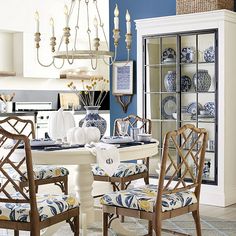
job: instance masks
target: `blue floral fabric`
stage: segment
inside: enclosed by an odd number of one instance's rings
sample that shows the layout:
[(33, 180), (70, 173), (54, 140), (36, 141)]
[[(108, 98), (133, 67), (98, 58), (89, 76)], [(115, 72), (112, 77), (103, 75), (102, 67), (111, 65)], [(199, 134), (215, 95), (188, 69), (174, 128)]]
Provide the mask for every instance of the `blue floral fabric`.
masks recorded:
[[(63, 167), (57, 166), (40, 165), (36, 165), (33, 167), (34, 177), (35, 180), (52, 178), (53, 177), (65, 176), (69, 174), (69, 170)], [(5, 168), (5, 169), (11, 178), (18, 181), (24, 181), (25, 179), (21, 176), (11, 167), (7, 168)], [(22, 169), (21, 167), (21, 171), (25, 177), (27, 177), (27, 173), (24, 167)], [(2, 177), (4, 177), (3, 175)]]
[[(118, 167), (117, 169), (112, 176), (113, 177), (124, 177), (131, 176), (137, 174), (142, 173), (146, 171), (147, 171), (147, 169), (146, 165), (142, 164), (130, 163), (121, 163)], [(96, 164), (94, 164), (93, 166), (92, 164), (92, 169), (93, 175), (104, 176), (108, 176), (108, 174), (101, 168)]]
[[(76, 207), (79, 206), (78, 199), (73, 196), (67, 195), (55, 195), (57, 194), (47, 195), (37, 194), (37, 206), (39, 214), (40, 220), (41, 221), (43, 221), (55, 215), (59, 214), (68, 210)], [(30, 222), (30, 204), (28, 203), (23, 203), (25, 204), (19, 203), (5, 203), (1, 202), (0, 205), (0, 219), (3, 220), (17, 221), (26, 222)], [(11, 196), (14, 198), (16, 198), (17, 194), (17, 193)]]
[[(146, 186), (137, 188), (120, 191), (114, 192), (107, 194), (103, 195), (103, 196), (100, 200), (101, 204), (106, 205), (112, 205), (120, 207), (135, 209), (149, 212), (153, 212), (156, 201), (157, 193), (157, 185), (147, 185)], [(176, 193), (168, 194), (164, 194), (162, 197), (162, 212), (168, 211), (186, 206), (190, 205), (197, 202), (196, 196), (195, 196), (194, 192), (190, 191), (185, 191)]]

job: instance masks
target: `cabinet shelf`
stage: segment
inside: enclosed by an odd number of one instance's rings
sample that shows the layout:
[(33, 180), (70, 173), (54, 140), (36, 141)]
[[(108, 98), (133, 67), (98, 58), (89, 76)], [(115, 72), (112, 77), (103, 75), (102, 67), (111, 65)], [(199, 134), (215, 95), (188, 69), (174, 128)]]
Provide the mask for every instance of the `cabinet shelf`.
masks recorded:
[[(175, 62), (172, 62), (174, 63), (165, 63), (149, 64), (145, 64), (144, 67), (173, 67), (177, 65), (179, 63)], [(211, 65), (215, 65), (215, 63), (213, 62), (194, 62), (188, 63), (180, 62), (179, 65), (184, 66), (200, 65), (204, 65), (208, 66)]]
[(215, 91), (209, 91), (203, 92), (191, 91), (185, 92), (177, 91), (173, 92), (161, 91), (149, 91), (151, 92), (144, 91), (145, 94), (174, 94), (181, 93), (182, 95), (187, 94), (214, 94), (217, 92)]

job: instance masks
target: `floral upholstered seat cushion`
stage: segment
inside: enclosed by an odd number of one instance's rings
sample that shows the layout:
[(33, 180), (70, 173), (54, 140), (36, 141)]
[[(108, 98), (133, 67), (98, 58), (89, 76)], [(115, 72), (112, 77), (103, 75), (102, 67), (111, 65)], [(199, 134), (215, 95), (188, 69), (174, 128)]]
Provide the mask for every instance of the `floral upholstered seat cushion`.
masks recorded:
[[(147, 171), (147, 169), (146, 165), (142, 164), (130, 163), (121, 163), (118, 167), (117, 169), (112, 176), (113, 177), (124, 177), (131, 176), (137, 174), (142, 173), (146, 171)], [(92, 169), (93, 175), (102, 176), (108, 176), (108, 174), (101, 168), (96, 164), (94, 165), (92, 165)]]
[[(37, 206), (39, 214), (40, 220), (40, 221), (44, 221), (44, 220), (53, 216), (59, 214), (68, 210), (76, 207), (79, 206), (78, 199), (73, 196), (67, 195), (55, 195), (57, 194), (49, 195), (45, 195), (39, 194), (35, 197), (37, 197)], [(1, 202), (0, 205), (0, 219), (5, 220), (17, 221), (26, 222), (30, 222), (30, 218), (29, 214), (30, 210), (30, 204), (28, 203), (23, 203), (25, 204), (20, 203), (16, 204), (17, 203), (5, 203)], [(17, 194), (14, 194), (13, 198), (15, 198)]]
[[(157, 185), (148, 185), (143, 187), (114, 192), (105, 195), (100, 199), (101, 204), (106, 205), (112, 205), (120, 207), (135, 209), (141, 210), (149, 212), (153, 212), (156, 201), (157, 193)], [(163, 195), (162, 200), (162, 211), (164, 212), (190, 205), (197, 202), (195, 194), (191, 191), (183, 191), (183, 192), (168, 194)]]
[[(40, 165), (35, 165), (34, 167), (33, 165), (34, 178), (35, 180), (44, 179), (48, 179), (54, 177), (65, 176), (69, 174), (69, 173), (68, 169), (65, 168), (60, 166), (56, 166)], [(24, 181), (24, 178), (17, 172), (11, 167), (7, 168), (5, 168), (6, 171), (12, 179), (20, 181)], [(25, 169), (25, 167), (24, 167), (22, 168), (21, 169), (22, 174), (27, 177), (27, 173)], [(2, 175), (1, 177), (3, 177)]]

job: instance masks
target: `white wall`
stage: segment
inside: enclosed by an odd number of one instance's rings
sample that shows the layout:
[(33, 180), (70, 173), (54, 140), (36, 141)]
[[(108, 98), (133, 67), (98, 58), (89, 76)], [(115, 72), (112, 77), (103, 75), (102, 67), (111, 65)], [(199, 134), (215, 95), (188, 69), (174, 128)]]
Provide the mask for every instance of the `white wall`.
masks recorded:
[(2, 33), (0, 32), (0, 67), (0, 71), (13, 71), (13, 49), (12, 51), (13, 45), (13, 38), (12, 38), (10, 33)]
[[(48, 63), (50, 60), (50, 52), (49, 39), (51, 36), (51, 30), (49, 22), (51, 16), (54, 18), (55, 26), (55, 35), (57, 38), (57, 43), (59, 44), (61, 33), (65, 25), (64, 8), (65, 4), (70, 5), (70, 0), (49, 0), (45, 1), (39, 0), (10, 0), (0, 2), (0, 32), (22, 32), (24, 36), (17, 36), (17, 39), (13, 39), (14, 44), (14, 54), (13, 63), (18, 75), (21, 75), (19, 78), (0, 78), (0, 88), (3, 89), (54, 89), (68, 89), (65, 85), (68, 81), (55, 80), (51, 81), (47, 78), (58, 78), (60, 71), (52, 67), (48, 68), (41, 67), (36, 60), (36, 52), (34, 38), (34, 34), (36, 26), (34, 16), (37, 9), (40, 17), (40, 31), (42, 35), (40, 45), (40, 56), (43, 62)], [(105, 27), (105, 31), (108, 37), (109, 29), (109, 0), (98, 0), (98, 4)], [(90, 60), (83, 61), (79, 60), (71, 66), (67, 64), (63, 69), (86, 67), (91, 70), (90, 64)], [(98, 67), (97, 74), (102, 75), (106, 78), (109, 78), (109, 67), (102, 62)], [(90, 27), (91, 31), (94, 31), (93, 21), (95, 9), (94, 6), (93, 1), (90, 1), (89, 9), (91, 10), (91, 18)], [(81, 20), (86, 20), (85, 8), (82, 8)], [(87, 41), (87, 34), (82, 34), (79, 40), (85, 42)], [(81, 31), (87, 29), (86, 22), (82, 21), (81, 26)], [(26, 77), (30, 77), (31, 79), (26, 79), (22, 78), (22, 74)], [(37, 77), (42, 78), (39, 80), (31, 77)], [(81, 1), (81, 4), (85, 5), (84, 1)], [(103, 40), (101, 34), (98, 35)], [(71, 41), (73, 42), (73, 37), (71, 37)], [(62, 63), (58, 60), (58, 64)], [(71, 28), (74, 28), (73, 23)], [(73, 35), (73, 30), (70, 31)], [(95, 36), (92, 34), (92, 38)]]

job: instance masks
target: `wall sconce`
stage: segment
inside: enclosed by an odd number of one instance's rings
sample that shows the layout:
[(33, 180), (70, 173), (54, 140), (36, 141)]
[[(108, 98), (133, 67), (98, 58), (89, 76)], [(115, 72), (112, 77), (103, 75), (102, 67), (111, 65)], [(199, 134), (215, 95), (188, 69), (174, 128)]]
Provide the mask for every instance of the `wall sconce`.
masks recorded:
[(112, 74), (113, 74), (112, 81), (112, 92), (115, 97), (116, 97), (117, 101), (122, 107), (124, 112), (126, 113), (129, 105), (131, 103), (133, 94), (133, 61), (121, 61), (113, 63), (113, 67)]

